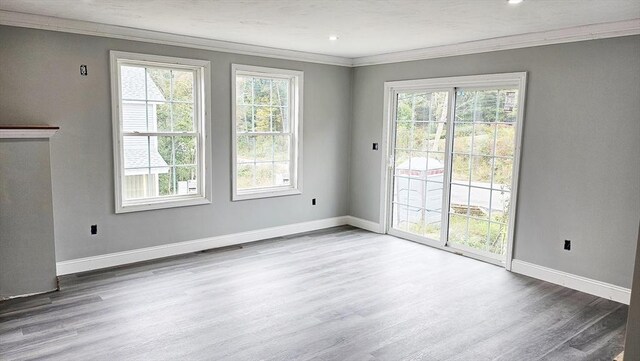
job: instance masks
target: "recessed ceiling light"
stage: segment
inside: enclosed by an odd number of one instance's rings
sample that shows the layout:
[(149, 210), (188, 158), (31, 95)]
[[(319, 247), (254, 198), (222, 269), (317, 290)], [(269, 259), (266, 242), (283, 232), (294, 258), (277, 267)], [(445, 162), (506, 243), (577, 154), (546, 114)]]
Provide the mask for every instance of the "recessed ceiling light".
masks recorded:
[(522, 3), (523, 0), (508, 0), (506, 1), (510, 4), (518, 4)]
[(338, 36), (336, 35), (330, 35), (329, 38), (329, 40), (334, 41), (338, 40)]

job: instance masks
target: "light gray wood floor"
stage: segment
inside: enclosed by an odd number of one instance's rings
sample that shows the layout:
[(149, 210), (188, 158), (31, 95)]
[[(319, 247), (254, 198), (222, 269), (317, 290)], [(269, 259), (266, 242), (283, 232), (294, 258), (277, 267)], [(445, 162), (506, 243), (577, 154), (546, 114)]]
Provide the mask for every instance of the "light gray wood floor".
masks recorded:
[(0, 303), (0, 359), (97, 360), (530, 360), (612, 360), (622, 349), (627, 307), (618, 303), (508, 272), (501, 268), (389, 236), (379, 235), (348, 227), (340, 227), (326, 230), (118, 268), (63, 277), (60, 292)]

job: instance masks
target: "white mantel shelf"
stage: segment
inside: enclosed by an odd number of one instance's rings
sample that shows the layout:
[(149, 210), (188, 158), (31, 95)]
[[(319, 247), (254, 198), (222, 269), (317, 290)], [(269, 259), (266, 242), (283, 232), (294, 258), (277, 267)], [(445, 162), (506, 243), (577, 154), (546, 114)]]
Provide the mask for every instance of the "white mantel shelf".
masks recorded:
[(49, 138), (55, 134), (59, 130), (59, 126), (45, 125), (0, 125), (0, 139), (22, 139)]

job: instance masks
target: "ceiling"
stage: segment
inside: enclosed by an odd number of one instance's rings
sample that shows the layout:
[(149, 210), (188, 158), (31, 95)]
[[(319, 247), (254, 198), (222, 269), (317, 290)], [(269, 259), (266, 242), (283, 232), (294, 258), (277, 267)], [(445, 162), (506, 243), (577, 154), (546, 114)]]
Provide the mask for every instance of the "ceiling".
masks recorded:
[[(0, 10), (10, 11), (106, 24), (246, 44), (350, 58), (355, 58), (409, 50), (457, 44), (501, 37), (562, 29), (586, 25), (615, 22), (640, 18), (640, 0), (525, 0), (519, 5), (508, 4), (505, 0), (229, 0), (0, 0)], [(338, 35), (338, 41), (329, 41), (329, 35)]]

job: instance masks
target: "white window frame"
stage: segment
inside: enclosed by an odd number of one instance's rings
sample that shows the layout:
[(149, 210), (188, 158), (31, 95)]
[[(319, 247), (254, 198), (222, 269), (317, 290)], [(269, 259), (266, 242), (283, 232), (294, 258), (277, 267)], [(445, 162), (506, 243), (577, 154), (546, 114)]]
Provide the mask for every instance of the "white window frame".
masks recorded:
[[(212, 161), (207, 156), (211, 151), (210, 146), (211, 82), (210, 67), (210, 61), (154, 55), (116, 51), (110, 51), (112, 113), (115, 193), (115, 213), (123, 213), (168, 208), (207, 204), (211, 203), (211, 178), (208, 172)], [(194, 113), (197, 137), (197, 150), (198, 168), (197, 186), (198, 192), (194, 194), (167, 196), (129, 200), (125, 200), (123, 192), (124, 174), (123, 142), (121, 86), (120, 81), (120, 65), (132, 65), (191, 70), (195, 72), (194, 85)]]
[[(232, 132), (232, 201), (292, 195), (298, 195), (302, 193), (302, 139), (303, 109), (303, 72), (292, 70), (253, 66), (238, 64), (232, 64), (231, 87), (232, 91), (231, 98), (232, 120), (231, 124)], [(290, 79), (289, 115), (291, 132), (290, 166), (291, 186), (278, 186), (252, 189), (248, 190), (237, 190), (237, 158), (236, 103), (236, 79), (238, 75), (273, 78)]]
[[(441, 242), (430, 242), (408, 233), (403, 234), (407, 239), (447, 251), (503, 266), (510, 271), (512, 266), (516, 219), (520, 163), (525, 106), (527, 73), (523, 72), (488, 74), (414, 80), (388, 81), (384, 83), (384, 99), (382, 145), (381, 150), (384, 155), (381, 160), (380, 199), (380, 211), (381, 229), (383, 233), (390, 233), (391, 225), (391, 217), (390, 202), (392, 190), (393, 151), (392, 147), (394, 108), (394, 94), (399, 91), (421, 90), (440, 91), (449, 91), (449, 110), (447, 122), (447, 143), (445, 153), (451, 154), (453, 127), (455, 112), (455, 88), (481, 88), (499, 86), (507, 86), (517, 88), (519, 92), (517, 123), (512, 176), (511, 205), (509, 211), (509, 229), (506, 253), (504, 259), (498, 260), (470, 252), (466, 252), (460, 248), (453, 248), (446, 245), (445, 233), (448, 228), (448, 219), (442, 223), (442, 236)], [(450, 196), (450, 181), (451, 158), (445, 163), (445, 190), (443, 196), (443, 205), (448, 205)]]

